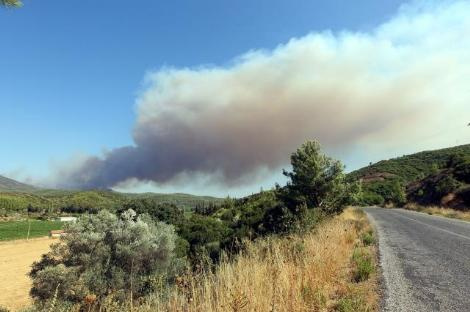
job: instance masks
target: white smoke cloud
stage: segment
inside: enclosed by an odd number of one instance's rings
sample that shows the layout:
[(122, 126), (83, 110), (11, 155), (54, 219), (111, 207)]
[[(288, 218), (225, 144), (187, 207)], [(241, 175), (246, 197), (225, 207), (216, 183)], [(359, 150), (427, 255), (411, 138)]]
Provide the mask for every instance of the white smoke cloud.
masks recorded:
[(327, 148), (346, 158), (359, 147), (369, 150), (383, 149), (401, 151), (413, 148), (430, 148), (453, 144), (456, 139), (467, 140), (466, 127), (470, 117), (470, 4), (466, 2), (448, 2), (439, 4), (414, 4), (403, 7), (395, 17), (370, 32), (312, 33), (300, 38), (295, 38), (271, 51), (251, 51), (235, 59), (230, 66), (222, 67), (217, 66), (196, 68), (165, 68), (149, 74), (146, 80), (146, 89), (137, 100), (138, 115), (133, 134), (135, 145), (111, 150), (100, 157), (90, 157), (71, 168), (63, 168), (57, 173), (59, 184), (70, 187), (110, 187), (130, 181), (150, 181), (161, 184), (204, 176), (205, 182), (233, 186), (256, 180), (258, 172), (271, 172), (287, 164), (291, 152), (307, 139), (317, 139)]

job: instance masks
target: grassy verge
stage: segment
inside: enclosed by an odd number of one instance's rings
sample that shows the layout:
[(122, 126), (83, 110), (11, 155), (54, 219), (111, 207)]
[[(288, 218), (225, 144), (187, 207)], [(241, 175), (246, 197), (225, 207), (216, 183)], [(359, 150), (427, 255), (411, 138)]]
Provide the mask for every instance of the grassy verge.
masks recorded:
[(405, 209), (421, 212), (426, 213), (430, 215), (437, 215), (449, 218), (452, 218), (466, 221), (470, 221), (470, 211), (461, 211), (449, 208), (438, 207), (436, 206), (429, 207), (425, 207), (414, 204), (406, 204)]
[(29, 229), (29, 238), (47, 236), (50, 230), (57, 230), (62, 228), (62, 222), (58, 221), (49, 221), (31, 220), (29, 221), (10, 221), (0, 222), (0, 241), (14, 240), (19, 239), (26, 239), (28, 235), (28, 227)]
[(176, 285), (163, 295), (155, 295), (148, 301), (138, 307), (134, 307), (133, 311), (205, 311), (209, 312), (222, 311), (323, 311), (357, 312), (377, 311), (378, 307), (377, 282), (375, 256), (375, 238), (365, 215), (361, 210), (347, 209), (343, 214), (323, 223), (313, 232), (303, 235), (296, 235), (285, 238), (270, 238), (248, 244), (246, 250), (232, 261), (223, 260), (214, 272), (206, 272), (198, 275), (190, 274), (178, 278)]

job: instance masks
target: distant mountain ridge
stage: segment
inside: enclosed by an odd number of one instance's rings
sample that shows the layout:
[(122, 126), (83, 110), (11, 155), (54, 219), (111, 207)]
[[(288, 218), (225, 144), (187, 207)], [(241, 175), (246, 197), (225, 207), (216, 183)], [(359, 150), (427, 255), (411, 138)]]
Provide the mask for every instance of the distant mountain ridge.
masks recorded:
[(23, 183), (17, 181), (0, 175), (0, 191), (2, 192), (6, 191), (11, 192), (21, 191), (24, 192), (33, 191), (37, 189), (36, 187)]
[(95, 209), (99, 210), (104, 209), (113, 210), (120, 206), (125, 202), (132, 199), (150, 199), (160, 203), (164, 203), (173, 204), (187, 211), (191, 211), (198, 206), (203, 206), (211, 204), (221, 204), (225, 199), (208, 196), (199, 196), (181, 193), (168, 194), (158, 193), (122, 193), (109, 190), (76, 190), (46, 189), (38, 188), (0, 175), (0, 211), (24, 211), (28, 208), (36, 211), (53, 210), (68, 208), (80, 210)]

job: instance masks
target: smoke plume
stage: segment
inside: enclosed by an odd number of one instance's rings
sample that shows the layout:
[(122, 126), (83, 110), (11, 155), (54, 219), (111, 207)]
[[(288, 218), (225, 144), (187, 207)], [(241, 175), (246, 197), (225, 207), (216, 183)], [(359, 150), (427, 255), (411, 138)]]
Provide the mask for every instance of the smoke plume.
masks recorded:
[(274, 171), (288, 162), (290, 153), (307, 139), (317, 139), (328, 149), (340, 149), (346, 154), (357, 147), (374, 148), (385, 146), (393, 148), (427, 139), (432, 134), (441, 142), (453, 143), (453, 137), (462, 137), (460, 130), (450, 131), (452, 125), (468, 123), (470, 116), (470, 4), (462, 1), (442, 4), (424, 5), (416, 4), (405, 6), (389, 21), (368, 32), (312, 33), (300, 38), (294, 38), (270, 51), (251, 51), (235, 59), (230, 65), (195, 68), (164, 68), (147, 76), (145, 91), (137, 98), (137, 118), (133, 132), (134, 145), (112, 149), (100, 156), (88, 157), (70, 167), (62, 168), (57, 174), (61, 186), (84, 188), (109, 187), (131, 180), (170, 183), (176, 179), (201, 175), (223, 185), (238, 185), (256, 177), (257, 173)]

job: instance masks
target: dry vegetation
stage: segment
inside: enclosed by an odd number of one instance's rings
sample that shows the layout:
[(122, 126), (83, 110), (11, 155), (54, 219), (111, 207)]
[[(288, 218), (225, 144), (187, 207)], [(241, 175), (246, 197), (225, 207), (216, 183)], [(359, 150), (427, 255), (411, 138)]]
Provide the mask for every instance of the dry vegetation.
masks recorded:
[(223, 261), (214, 273), (203, 273), (198, 276), (190, 275), (178, 279), (177, 284), (165, 298), (156, 298), (134, 310), (145, 311), (280, 311), (376, 311), (378, 303), (374, 237), (364, 213), (359, 210), (347, 209), (342, 215), (325, 222), (312, 233), (286, 238), (272, 238), (253, 243), (248, 243), (247, 250), (233, 261)]
[[(223, 260), (213, 273), (205, 272), (179, 277), (173, 288), (153, 297), (145, 303), (133, 303), (133, 307), (120, 307), (114, 305), (110, 297), (108, 304), (101, 305), (100, 311), (133, 311), (137, 312), (164, 311), (206, 312), (225, 311), (271, 311), (341, 311), (345, 312), (378, 311), (378, 302), (374, 236), (366, 217), (362, 211), (348, 208), (343, 214), (324, 222), (313, 232), (284, 238), (269, 238), (254, 242), (249, 242), (245, 251), (233, 260)], [(11, 278), (2, 279), (9, 284), (20, 276), (25, 279), (31, 262), (39, 257), (49, 246), (50, 240), (33, 240), (37, 244), (41, 243), (42, 247), (33, 252), (31, 246), (24, 242), (14, 246), (10, 244), (9, 250), (1, 250), (1, 255), (8, 253), (10, 259), (21, 258), (21, 264), (11, 261), (6, 266), (1, 268), (1, 272), (11, 272)], [(28, 281), (23, 281), (21, 289), (17, 287), (15, 297), (11, 294), (7, 297), (2, 293), (0, 304), (10, 303), (9, 308), (17, 308), (27, 303)], [(52, 302), (47, 308), (48, 311), (68, 311)], [(97, 310), (93, 298), (84, 298), (89, 304), (89, 311)], [(22, 269), (13, 273), (12, 268), (20, 265)], [(0, 248), (7, 248), (5, 243)]]
[(470, 211), (462, 211), (449, 208), (440, 207), (436, 206), (431, 206), (427, 207), (421, 206), (414, 204), (407, 204), (405, 207), (406, 209), (425, 213), (432, 215), (437, 215), (449, 218), (452, 218), (466, 221), (470, 221)]
[(32, 239), (28, 241), (24, 240), (5, 242), (0, 242), (0, 306), (4, 306), (14, 310), (18, 309), (30, 304), (29, 293), (31, 286), (31, 282), (27, 274), (31, 269), (31, 265), (34, 261), (39, 260), (42, 254), (46, 253), (49, 249), (50, 244), (55, 241), (48, 238), (40, 238), (38, 239)]

